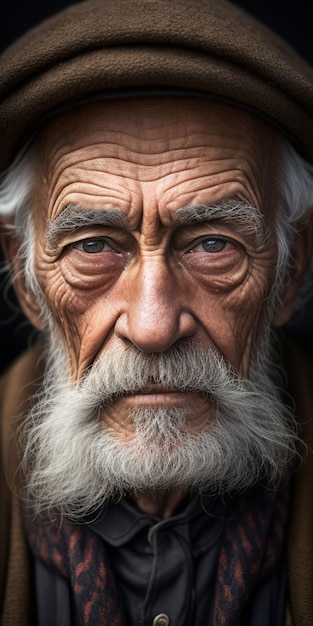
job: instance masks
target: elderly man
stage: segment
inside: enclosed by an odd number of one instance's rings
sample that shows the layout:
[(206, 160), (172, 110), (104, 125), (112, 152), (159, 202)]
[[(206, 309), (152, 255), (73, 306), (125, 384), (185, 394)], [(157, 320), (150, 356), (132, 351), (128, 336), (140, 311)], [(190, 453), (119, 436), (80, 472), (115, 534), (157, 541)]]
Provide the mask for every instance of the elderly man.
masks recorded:
[(3, 380), (1, 542), (2, 624), (7, 625), (120, 625), (187, 626), (312, 624), (312, 538), (311, 454), (303, 442), (310, 442), (312, 396), (308, 363), (295, 347), (281, 344), (273, 332), (288, 320), (313, 249), (310, 214), (313, 203), (313, 91), (311, 71), (288, 47), (241, 11), (221, 0), (113, 0), (90, 0), (70, 8), (25, 36), (3, 55), (0, 88), (2, 243), (22, 308), (43, 339), (15, 364)]

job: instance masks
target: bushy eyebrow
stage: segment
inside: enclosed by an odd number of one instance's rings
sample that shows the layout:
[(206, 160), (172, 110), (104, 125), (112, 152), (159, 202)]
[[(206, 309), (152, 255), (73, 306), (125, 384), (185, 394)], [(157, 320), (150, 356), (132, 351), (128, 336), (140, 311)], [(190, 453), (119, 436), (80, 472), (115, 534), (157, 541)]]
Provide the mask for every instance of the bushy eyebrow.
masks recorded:
[(177, 210), (175, 218), (175, 224), (180, 225), (220, 222), (233, 225), (238, 233), (248, 237), (253, 236), (257, 239), (258, 243), (263, 243), (272, 234), (266, 225), (263, 217), (259, 210), (249, 203), (239, 200), (230, 199), (211, 204), (203, 204), (186, 206)]
[[(192, 224), (221, 222), (233, 225), (239, 233), (249, 237), (253, 236), (262, 244), (271, 234), (264, 221), (262, 214), (252, 205), (243, 201), (230, 199), (211, 204), (203, 204), (186, 206), (178, 209), (175, 215), (175, 226)], [(73, 233), (85, 227), (96, 226), (106, 226), (124, 229), (128, 227), (128, 221), (125, 213), (116, 208), (100, 209), (89, 209), (70, 203), (55, 220), (47, 222), (46, 241), (49, 250), (55, 250), (66, 233)]]
[(48, 248), (52, 250), (56, 248), (62, 237), (68, 233), (74, 232), (85, 227), (94, 226), (109, 226), (119, 228), (125, 228), (127, 225), (127, 217), (120, 209), (89, 209), (73, 204), (69, 204), (55, 220), (47, 222), (46, 241)]

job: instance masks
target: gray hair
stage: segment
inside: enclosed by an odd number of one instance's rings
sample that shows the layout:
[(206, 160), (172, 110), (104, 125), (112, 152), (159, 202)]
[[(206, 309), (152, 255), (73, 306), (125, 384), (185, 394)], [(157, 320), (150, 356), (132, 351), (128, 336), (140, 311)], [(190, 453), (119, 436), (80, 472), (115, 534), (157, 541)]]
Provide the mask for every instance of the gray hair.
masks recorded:
[[(274, 209), (276, 213), (276, 224), (275, 229), (278, 250), (276, 268), (276, 280), (271, 294), (272, 300), (278, 297), (284, 284), (293, 263), (291, 251), (295, 234), (301, 230), (305, 223), (313, 206), (313, 166), (302, 158), (294, 149), (287, 140), (283, 139), (282, 144), (280, 167), (273, 170), (273, 184), (277, 191), (278, 202)], [(32, 217), (32, 197), (38, 183), (36, 173), (38, 165), (31, 147), (19, 154), (0, 180), (0, 216), (14, 235), (20, 238), (21, 243), (19, 253), (23, 263), (25, 282), (39, 300), (45, 309), (43, 297), (34, 272), (34, 246), (35, 236)]]

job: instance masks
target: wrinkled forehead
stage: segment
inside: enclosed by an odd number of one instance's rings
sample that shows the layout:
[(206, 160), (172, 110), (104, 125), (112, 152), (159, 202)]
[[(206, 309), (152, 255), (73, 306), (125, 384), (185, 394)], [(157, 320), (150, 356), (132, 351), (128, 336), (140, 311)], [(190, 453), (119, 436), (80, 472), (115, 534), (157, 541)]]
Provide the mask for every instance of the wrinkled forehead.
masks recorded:
[(221, 103), (194, 98), (181, 98), (177, 97), (161, 98), (154, 97), (105, 101), (86, 104), (56, 115), (43, 126), (34, 141), (41, 162), (59, 156), (62, 150), (64, 156), (74, 151), (85, 150), (91, 153), (98, 151), (102, 157), (110, 157), (117, 143), (127, 159), (127, 151), (137, 151), (142, 154), (146, 164), (155, 155), (167, 152), (171, 147), (183, 149), (194, 148), (211, 151), (213, 158), (215, 148), (225, 148), (231, 156), (241, 152), (242, 147), (249, 146), (251, 159), (260, 157), (263, 162), (262, 167), (269, 161), (273, 162), (280, 143), (280, 135), (277, 130), (258, 117), (242, 109)]
[[(279, 167), (280, 135), (273, 127), (252, 114), (232, 106), (195, 98), (140, 98), (107, 102), (90, 103), (59, 114), (44, 125), (36, 139), (37, 169), (41, 173), (36, 193), (42, 216), (52, 220), (70, 203), (96, 208), (108, 203), (123, 209), (135, 224), (141, 219), (142, 211), (147, 215), (153, 204), (163, 216), (169, 213), (173, 218), (176, 211), (187, 204), (221, 201), (231, 199), (246, 201), (263, 213), (269, 226), (274, 212), (276, 189), (274, 171)], [(149, 195), (146, 188), (149, 184)]]

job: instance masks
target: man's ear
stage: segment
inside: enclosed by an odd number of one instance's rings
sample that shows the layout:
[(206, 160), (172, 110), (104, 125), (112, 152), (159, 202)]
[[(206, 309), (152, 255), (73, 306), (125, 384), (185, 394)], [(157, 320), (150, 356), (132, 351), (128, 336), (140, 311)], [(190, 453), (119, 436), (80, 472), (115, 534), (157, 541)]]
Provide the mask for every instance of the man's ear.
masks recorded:
[(34, 295), (26, 285), (25, 282), (24, 271), (22, 265), (22, 261), (18, 253), (21, 242), (19, 238), (13, 233), (7, 225), (0, 225), (0, 240), (2, 249), (6, 260), (8, 264), (13, 281), (13, 285), (19, 302), (24, 313), (34, 327), (41, 331), (45, 330), (45, 323), (44, 323), (41, 309)]
[(313, 224), (311, 219), (301, 231), (296, 234), (292, 247), (293, 266), (287, 278), (286, 284), (282, 294), (276, 311), (272, 320), (272, 325), (278, 327), (282, 326), (288, 321), (292, 314), (298, 290), (300, 286), (309, 263), (312, 259), (313, 249)]

